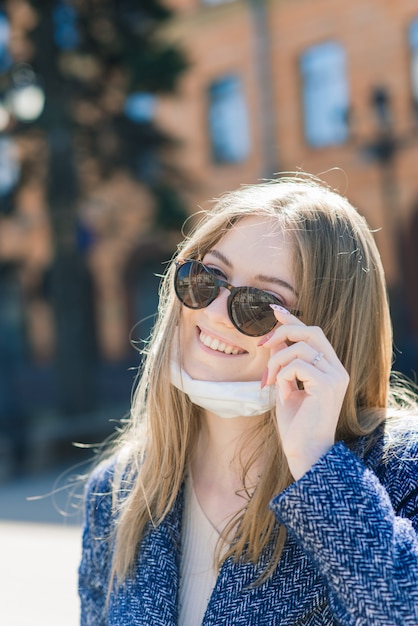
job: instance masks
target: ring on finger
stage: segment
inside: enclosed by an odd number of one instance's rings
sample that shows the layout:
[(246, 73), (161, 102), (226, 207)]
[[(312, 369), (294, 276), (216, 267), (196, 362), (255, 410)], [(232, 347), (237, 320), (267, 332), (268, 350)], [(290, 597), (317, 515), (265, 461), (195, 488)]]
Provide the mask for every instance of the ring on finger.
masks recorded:
[(322, 358), (323, 358), (324, 354), (323, 352), (318, 352), (312, 361), (312, 365), (314, 366), (318, 366), (317, 365)]

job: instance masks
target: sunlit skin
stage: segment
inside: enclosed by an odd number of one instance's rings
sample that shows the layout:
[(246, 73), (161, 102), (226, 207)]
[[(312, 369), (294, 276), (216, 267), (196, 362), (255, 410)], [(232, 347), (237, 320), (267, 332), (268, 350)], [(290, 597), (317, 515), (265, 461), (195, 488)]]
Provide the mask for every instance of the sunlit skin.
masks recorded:
[[(266, 384), (276, 384), (277, 394), (276, 412), (281, 441), (292, 475), (297, 481), (334, 445), (337, 423), (349, 381), (349, 376), (320, 328), (307, 326), (294, 316), (282, 309), (277, 309), (274, 314), (281, 324), (277, 326), (272, 336), (261, 346), (269, 351), (268, 373)], [(303, 391), (298, 388), (297, 381), (303, 382)]]
[[(348, 375), (321, 329), (307, 326), (283, 307), (295, 308), (297, 297), (292, 268), (292, 245), (284, 232), (273, 228), (270, 220), (258, 217), (248, 217), (239, 222), (203, 259), (204, 263), (222, 274), (228, 282), (236, 286), (254, 286), (274, 293), (283, 305), (274, 311), (278, 325), (264, 338), (246, 336), (235, 329), (228, 316), (226, 304), (229, 291), (222, 289), (218, 297), (206, 308), (194, 310), (183, 307), (180, 331), (183, 367), (192, 378), (213, 381), (260, 381), (260, 385), (276, 385), (276, 413), (281, 442), (295, 481), (304, 475), (333, 444), (339, 415), (349, 380)], [(196, 452), (192, 462), (192, 473), (196, 494), (205, 513), (214, 526), (220, 530), (228, 519), (244, 503), (238, 493), (241, 487), (241, 476), (238, 455), (240, 438), (250, 424), (260, 417), (238, 417), (226, 420), (206, 411)], [(263, 467), (253, 467), (254, 485)], [(303, 391), (298, 388), (297, 381), (303, 382)]]
[[(181, 330), (183, 367), (192, 378), (213, 381), (261, 381), (269, 356), (267, 351), (257, 346), (260, 338), (247, 336), (236, 330), (227, 314), (227, 299), (230, 292), (226, 289), (221, 289), (219, 296), (206, 308), (195, 310), (183, 307)], [(252, 286), (274, 293), (284, 306), (295, 307), (296, 298), (292, 268), (291, 246), (281, 231), (274, 232), (270, 221), (258, 217), (243, 219), (201, 260), (234, 286)]]

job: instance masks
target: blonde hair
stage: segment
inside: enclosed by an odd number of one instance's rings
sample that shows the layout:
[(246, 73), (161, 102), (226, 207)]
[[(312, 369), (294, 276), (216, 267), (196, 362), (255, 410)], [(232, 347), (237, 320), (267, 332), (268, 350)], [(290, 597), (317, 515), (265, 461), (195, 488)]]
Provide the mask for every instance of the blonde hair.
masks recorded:
[[(350, 376), (350, 381), (338, 423), (337, 439), (349, 442), (364, 434), (370, 433), (385, 419), (388, 402), (392, 349), (392, 334), (383, 269), (373, 237), (365, 221), (345, 198), (311, 177), (297, 175), (239, 189), (220, 198), (211, 211), (205, 213), (199, 223), (179, 247), (177, 257), (201, 258), (242, 218), (255, 214), (275, 220), (288, 234), (294, 246), (294, 267), (296, 288), (300, 295), (297, 305), (306, 324), (321, 326)], [(162, 280), (158, 319), (151, 338), (133, 403), (130, 421), (118, 441), (124, 472), (129, 467), (127, 496), (120, 499), (112, 572), (121, 581), (132, 568), (138, 547), (149, 523), (158, 526), (171, 509), (179, 493), (196, 442), (200, 424), (200, 410), (169, 382), (170, 354), (181, 312), (181, 306), (173, 291), (173, 262)], [(269, 500), (292, 482), (286, 459), (281, 448), (272, 410), (257, 427), (259, 445), (243, 469), (243, 494), (247, 491), (245, 481), (250, 465), (262, 457), (264, 470), (251, 497), (247, 499), (226, 531), (234, 529), (235, 537), (229, 550), (220, 557), (218, 563), (230, 556), (257, 562), (274, 537), (275, 545), (266, 570), (266, 576), (271, 573), (279, 560), (286, 532), (282, 527), (277, 538), (277, 523), (269, 507)], [(120, 496), (121, 482), (114, 481), (115, 497)], [(248, 433), (249, 440), (255, 433)]]

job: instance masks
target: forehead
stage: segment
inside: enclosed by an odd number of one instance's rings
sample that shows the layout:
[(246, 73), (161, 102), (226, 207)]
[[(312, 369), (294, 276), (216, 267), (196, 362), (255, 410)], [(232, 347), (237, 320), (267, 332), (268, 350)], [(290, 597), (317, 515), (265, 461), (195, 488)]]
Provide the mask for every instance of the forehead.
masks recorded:
[(261, 275), (276, 276), (293, 284), (293, 252), (294, 246), (288, 234), (277, 221), (268, 217), (253, 216), (243, 218), (228, 231), (212, 248), (215, 254), (219, 253), (226, 259), (234, 270), (247, 276)]
[(256, 256), (261, 255), (263, 259), (273, 259), (285, 252), (290, 253), (293, 248), (293, 245), (288, 234), (276, 220), (268, 217), (261, 216), (249, 216), (242, 219), (231, 227), (215, 246), (216, 249), (229, 250), (231, 254), (239, 252), (243, 255), (248, 255), (253, 258)]

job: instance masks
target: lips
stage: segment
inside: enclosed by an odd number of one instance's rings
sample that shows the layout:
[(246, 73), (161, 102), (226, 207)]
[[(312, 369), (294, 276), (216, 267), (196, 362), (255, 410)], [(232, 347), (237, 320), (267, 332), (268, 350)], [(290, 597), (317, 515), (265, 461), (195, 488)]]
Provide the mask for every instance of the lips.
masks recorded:
[(244, 354), (246, 351), (236, 346), (227, 343), (217, 338), (211, 336), (200, 330), (199, 339), (201, 343), (213, 350), (229, 355), (235, 355)]

